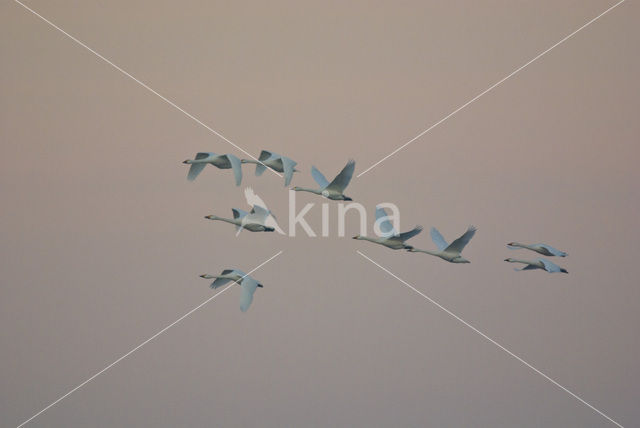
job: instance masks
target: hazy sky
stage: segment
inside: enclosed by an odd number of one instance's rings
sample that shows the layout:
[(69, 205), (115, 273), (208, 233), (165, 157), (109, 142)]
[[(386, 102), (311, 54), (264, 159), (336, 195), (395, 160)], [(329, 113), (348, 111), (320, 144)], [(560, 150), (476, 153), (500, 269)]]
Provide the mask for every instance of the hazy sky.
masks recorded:
[[(332, 236), (316, 239), (244, 232), (236, 238), (232, 226), (204, 220), (206, 214), (230, 215), (232, 207), (245, 208), (244, 185), (252, 186), (286, 224), (288, 195), (281, 178), (267, 172), (259, 178), (245, 165), (243, 187), (234, 187), (232, 173), (208, 167), (195, 182), (187, 182), (184, 161), (198, 151), (243, 154), (12, 1), (0, 2), (0, 184), (2, 191), (0, 321), (0, 426), (14, 427), (212, 295), (201, 275), (230, 267), (248, 271), (282, 249), (283, 254), (253, 274), (262, 284), (248, 313), (239, 312), (239, 290), (233, 288), (34, 420), (31, 427), (196, 426), (401, 427), (590, 427), (613, 426), (602, 417), (356, 254), (358, 249), (481, 330), (626, 427), (640, 421), (640, 295), (636, 259), (640, 249), (639, 208), (640, 60), (638, 53), (640, 5), (629, 0), (350, 185), (346, 193), (372, 210), (377, 202), (390, 201), (401, 207), (403, 230), (417, 224), (438, 227), (448, 240), (457, 237), (471, 223), (480, 229), (464, 253), (473, 263), (458, 266), (424, 254), (410, 254), (336, 236), (337, 206), (331, 202)], [(360, 172), (615, 3), (611, 1), (345, 2), (79, 2), (30, 0), (25, 3), (254, 155), (266, 148), (287, 155), (300, 163), (292, 184), (310, 187), (312, 163), (330, 178), (352, 157)], [(570, 253), (559, 262), (570, 275), (515, 271), (503, 259), (509, 256), (535, 257), (535, 253), (514, 253), (504, 246), (510, 241), (548, 242)], [(319, 232), (321, 197), (298, 193), (298, 203), (316, 202), (307, 220)], [(411, 240), (417, 247), (434, 248), (426, 232)], [(348, 236), (360, 231), (354, 214), (347, 223)]]

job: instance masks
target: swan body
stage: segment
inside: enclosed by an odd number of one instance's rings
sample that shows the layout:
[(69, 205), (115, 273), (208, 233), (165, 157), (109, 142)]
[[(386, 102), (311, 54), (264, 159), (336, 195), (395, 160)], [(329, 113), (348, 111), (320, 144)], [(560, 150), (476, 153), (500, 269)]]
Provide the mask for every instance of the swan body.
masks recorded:
[(353, 239), (370, 241), (371, 242), (385, 246), (392, 249), (409, 249), (413, 248), (412, 246), (405, 244), (405, 241), (420, 233), (423, 229), (422, 226), (417, 226), (408, 232), (398, 233), (392, 225), (384, 208), (376, 207), (376, 221), (380, 221), (380, 229), (385, 236), (374, 238), (358, 235), (354, 236)]
[(233, 215), (233, 219), (221, 217), (214, 215), (209, 215), (205, 216), (206, 219), (223, 221), (235, 225), (237, 231), (244, 229), (254, 232), (274, 232), (274, 227), (267, 226), (265, 222), (270, 213), (271, 212), (257, 205), (249, 212), (234, 208), (232, 209)]
[(551, 257), (553, 256), (566, 257), (567, 253), (554, 248), (549, 245), (540, 243), (538, 244), (523, 244), (516, 242), (511, 242), (506, 246), (510, 249), (517, 249), (521, 248), (528, 249), (543, 255)]
[(553, 263), (546, 259), (540, 258), (533, 260), (527, 260), (508, 258), (504, 260), (511, 263), (521, 263), (527, 265), (520, 269), (513, 269), (519, 271), (540, 269), (552, 273), (568, 273), (567, 270)]
[(272, 169), (277, 172), (284, 174), (284, 180), (285, 178), (284, 186), (288, 186), (292, 179), (293, 173), (298, 171), (295, 167), (298, 163), (289, 158), (266, 150), (262, 150), (258, 159), (259, 160), (249, 159), (241, 159), (241, 163), (251, 163), (256, 165), (255, 175), (260, 177), (267, 167)]
[(432, 240), (436, 245), (438, 249), (437, 251), (424, 250), (413, 248), (408, 249), (409, 252), (420, 252), (436, 256), (452, 263), (469, 263), (471, 262), (461, 256), (461, 252), (473, 237), (477, 229), (473, 226), (470, 226), (465, 233), (450, 244), (448, 244), (438, 230), (434, 227), (432, 227), (430, 232)]
[[(268, 214), (264, 221), (264, 225), (273, 229), (280, 234), (284, 234), (284, 232), (279, 226), (276, 219), (275, 215), (271, 212), (266, 204), (261, 197), (256, 194), (251, 187), (247, 187), (244, 192), (246, 200), (249, 206), (253, 207), (258, 206), (263, 208), (268, 211)], [(239, 233), (242, 229), (239, 229), (238, 232)]]
[(207, 164), (210, 164), (220, 169), (233, 169), (236, 185), (239, 186), (242, 180), (241, 160), (232, 154), (221, 154), (221, 155), (210, 152), (198, 152), (194, 159), (187, 159), (182, 163), (191, 165), (188, 173), (187, 180), (192, 181), (200, 174)]
[(235, 282), (241, 285), (242, 289), (242, 294), (240, 304), (240, 308), (242, 312), (246, 312), (251, 304), (253, 299), (253, 294), (258, 287), (263, 288), (263, 285), (250, 276), (239, 270), (235, 269), (224, 269), (220, 275), (214, 275), (204, 274), (199, 276), (206, 279), (215, 279), (210, 285), (211, 289), (216, 289), (225, 285), (231, 282)]
[(353, 199), (345, 195), (344, 196), (344, 191), (352, 179), (355, 167), (355, 160), (349, 160), (348, 162), (339, 174), (330, 183), (315, 166), (312, 166), (311, 172), (314, 179), (320, 187), (319, 189), (306, 188), (300, 187), (293, 187), (293, 191), (303, 191), (316, 194), (332, 200), (339, 200), (350, 201)]

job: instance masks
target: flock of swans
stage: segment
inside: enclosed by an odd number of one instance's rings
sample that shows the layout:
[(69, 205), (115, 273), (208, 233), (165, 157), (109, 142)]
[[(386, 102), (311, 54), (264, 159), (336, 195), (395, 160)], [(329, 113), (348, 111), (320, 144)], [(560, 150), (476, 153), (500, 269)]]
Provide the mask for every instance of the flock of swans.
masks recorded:
[[(407, 244), (406, 241), (422, 232), (423, 227), (418, 225), (406, 232), (399, 233), (393, 226), (384, 208), (376, 206), (376, 221), (379, 225), (382, 236), (374, 237), (356, 235), (352, 239), (368, 241), (395, 250), (403, 249), (408, 252), (432, 255), (451, 263), (471, 263), (460, 254), (474, 236), (477, 229), (471, 225), (461, 236), (449, 243), (434, 226), (430, 231), (431, 238), (437, 250), (420, 249)], [(268, 168), (284, 175), (284, 187), (289, 185), (295, 172), (300, 172), (295, 168), (298, 163), (289, 158), (263, 149), (258, 159), (241, 159), (231, 154), (217, 154), (209, 152), (198, 152), (194, 158), (182, 162), (190, 165), (187, 177), (192, 182), (208, 164), (221, 169), (233, 169), (236, 186), (240, 186), (242, 179), (242, 164), (256, 164), (255, 175), (260, 176)], [(221, 221), (235, 225), (238, 234), (242, 229), (254, 232), (272, 232), (278, 229), (275, 217), (260, 198), (249, 188), (244, 192), (251, 205), (251, 211), (232, 208), (233, 218), (226, 218), (207, 214), (206, 219)], [(352, 178), (355, 168), (355, 160), (350, 160), (330, 183), (315, 166), (311, 166), (311, 174), (319, 187), (309, 188), (294, 186), (292, 190), (312, 193), (332, 200), (351, 201), (344, 193)], [(236, 269), (225, 269), (218, 275), (201, 274), (204, 279), (214, 279), (210, 287), (215, 289), (231, 282), (241, 284), (242, 292), (240, 308), (244, 313), (252, 302), (255, 290), (264, 286), (246, 273)], [(505, 258), (505, 262), (525, 264), (522, 268), (513, 270), (519, 271), (540, 269), (550, 273), (568, 273), (567, 270), (544, 258), (538, 258), (530, 260), (511, 258)], [(566, 257), (567, 253), (546, 244), (524, 244), (511, 241), (507, 246), (511, 250), (527, 249), (548, 257)]]

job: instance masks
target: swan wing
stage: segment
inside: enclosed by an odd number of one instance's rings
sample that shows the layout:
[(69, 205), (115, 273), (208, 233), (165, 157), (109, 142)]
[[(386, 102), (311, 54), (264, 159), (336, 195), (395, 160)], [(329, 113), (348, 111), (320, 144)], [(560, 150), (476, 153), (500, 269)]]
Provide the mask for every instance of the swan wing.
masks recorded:
[(536, 244), (536, 245), (545, 249), (554, 256), (563, 257), (567, 256), (567, 253), (559, 250), (549, 245), (540, 243), (541, 244)]
[(289, 158), (283, 156), (280, 158), (283, 166), (283, 171), (285, 180), (284, 187), (289, 186), (290, 182), (291, 182), (294, 171), (294, 169), (297, 164), (298, 163)]
[(244, 192), (245, 193), (245, 197), (248, 205), (253, 207), (253, 206), (257, 205), (268, 209), (268, 208), (265, 202), (255, 193), (251, 187), (247, 187)]
[(561, 268), (561, 267), (550, 261), (542, 258), (541, 258), (537, 260), (542, 263), (546, 271), (551, 273), (560, 272), (564, 272), (565, 270)]
[(279, 156), (274, 153), (266, 150), (262, 150), (259, 156), (258, 160), (262, 162), (263, 162), (272, 157), (277, 157)]
[(191, 164), (189, 169), (187, 178), (189, 181), (193, 181), (201, 172), (205, 167), (208, 164), (204, 163), (198, 163), (194, 164)]
[(465, 247), (473, 237), (477, 229), (473, 226), (469, 226), (466, 232), (461, 236), (452, 242), (449, 246), (445, 248), (444, 252), (450, 252), (461, 253)]
[(251, 212), (253, 219), (260, 222), (261, 223), (263, 223), (266, 218), (270, 215), (270, 211), (261, 206), (257, 205), (254, 205)]
[(234, 219), (238, 219), (238, 218), (242, 219), (244, 217), (248, 215), (248, 212), (240, 209), (232, 208), (232, 211)]
[(422, 232), (423, 228), (421, 225), (417, 225), (417, 226), (412, 229), (412, 230), (398, 234), (401, 241), (405, 241), (417, 235)]
[(526, 266), (520, 269), (516, 268), (513, 269), (516, 271), (522, 271), (529, 270), (533, 270), (540, 269), (536, 266), (534, 265), (526, 265)]
[(240, 308), (242, 312), (246, 312), (251, 304), (253, 299), (253, 295), (255, 291), (258, 286), (258, 282), (253, 278), (249, 276), (245, 276), (241, 282), (242, 294), (240, 304)]
[(325, 189), (329, 184), (328, 180), (325, 177), (315, 166), (312, 166), (311, 171), (313, 179), (317, 182), (321, 189)]
[(231, 154), (226, 154), (221, 156), (221, 158), (227, 161), (233, 170), (235, 178), (236, 185), (239, 186), (242, 180), (242, 172), (241, 163), (240, 159), (235, 156)]
[[(229, 283), (229, 282), (233, 282), (233, 279), (227, 278), (217, 278), (211, 283), (210, 287), (213, 289), (216, 289), (225, 285)], [(221, 272), (220, 276), (230, 275), (231, 274), (235, 273), (235, 271), (230, 269), (226, 269)]]
[(393, 224), (389, 221), (388, 216), (384, 208), (380, 207), (376, 207), (375, 216), (376, 214), (376, 222), (379, 222), (379, 226), (383, 236), (388, 237), (397, 235), (397, 231), (394, 229)]
[(195, 160), (199, 160), (204, 159), (210, 157), (216, 156), (216, 154), (212, 152), (198, 152), (195, 157)]
[(333, 180), (326, 188), (337, 191), (341, 193), (345, 190), (352, 178), (354, 172), (355, 166), (355, 161), (351, 159), (348, 162), (342, 170)]
[(449, 244), (447, 243), (439, 231), (434, 227), (432, 227), (430, 231), (431, 238), (434, 243), (435, 243), (438, 250), (442, 251), (446, 248), (447, 248)]

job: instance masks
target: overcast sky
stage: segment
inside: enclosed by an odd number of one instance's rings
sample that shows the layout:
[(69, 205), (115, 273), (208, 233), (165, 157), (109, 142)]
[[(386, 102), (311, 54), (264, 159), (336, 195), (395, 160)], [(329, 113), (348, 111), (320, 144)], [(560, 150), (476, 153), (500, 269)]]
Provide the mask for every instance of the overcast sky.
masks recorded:
[[(640, 246), (639, 209), (640, 59), (638, 52), (640, 5), (627, 1), (360, 178), (354, 178), (346, 193), (372, 211), (378, 202), (393, 202), (400, 208), (402, 229), (436, 226), (451, 241), (473, 223), (479, 230), (463, 254), (472, 264), (455, 265), (425, 254), (408, 254), (348, 238), (360, 231), (355, 212), (348, 217), (346, 238), (337, 237), (337, 202), (328, 203), (332, 234), (326, 238), (243, 232), (237, 238), (231, 225), (204, 220), (206, 214), (230, 215), (232, 207), (247, 209), (242, 189), (251, 185), (286, 226), (288, 193), (280, 178), (268, 172), (257, 178), (247, 164), (242, 187), (234, 186), (231, 172), (208, 167), (195, 182), (187, 182), (184, 161), (199, 151), (245, 155), (14, 2), (0, 2), (0, 184), (2, 191), (0, 321), (0, 425), (13, 428), (214, 294), (198, 275), (233, 267), (249, 271), (282, 249), (282, 254), (253, 274), (262, 284), (248, 313), (239, 312), (240, 289), (232, 288), (31, 422), (31, 427), (112, 426), (411, 427), (597, 427), (614, 425), (356, 253), (358, 249), (626, 427), (638, 424), (640, 387), (640, 290), (636, 273)], [(331, 178), (353, 157), (359, 173), (608, 8), (614, 1), (352, 2), (212, 2), (208, 1), (82, 2), (28, 0), (26, 4), (256, 157), (263, 148), (284, 154), (299, 162), (292, 185), (312, 187), (311, 164)], [(507, 241), (546, 242), (570, 253), (557, 261), (570, 275), (515, 271), (503, 259), (510, 256), (535, 257), (535, 253), (509, 251)], [(306, 220), (319, 233), (323, 198), (297, 193), (298, 204), (316, 203)], [(410, 241), (419, 248), (435, 248), (425, 231)]]

